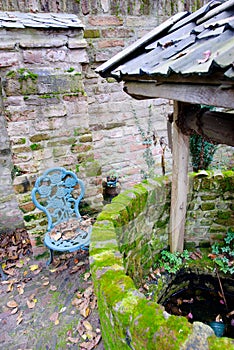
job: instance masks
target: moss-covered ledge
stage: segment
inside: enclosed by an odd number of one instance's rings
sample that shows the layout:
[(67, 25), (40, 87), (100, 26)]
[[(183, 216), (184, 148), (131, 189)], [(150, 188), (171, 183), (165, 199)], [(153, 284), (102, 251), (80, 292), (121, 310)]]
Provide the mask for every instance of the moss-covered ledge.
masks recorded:
[(132, 190), (128, 190), (115, 198), (112, 203), (107, 205), (99, 215), (93, 228), (90, 249), (90, 263), (101, 323), (102, 335), (105, 348), (109, 350), (116, 349), (133, 349), (137, 350), (148, 349), (173, 349), (209, 349), (213, 350), (226, 348), (234, 349), (234, 343), (232, 339), (216, 337), (210, 327), (198, 322), (191, 324), (183, 317), (174, 316), (166, 317), (163, 307), (154, 302), (148, 300), (136, 287), (133, 281), (125, 272), (124, 260), (119, 248), (119, 241), (121, 229), (130, 226), (135, 219), (148, 210), (147, 203), (151, 202), (157, 198), (157, 188), (165, 188), (165, 182), (160, 181), (146, 182), (138, 186), (134, 186)]

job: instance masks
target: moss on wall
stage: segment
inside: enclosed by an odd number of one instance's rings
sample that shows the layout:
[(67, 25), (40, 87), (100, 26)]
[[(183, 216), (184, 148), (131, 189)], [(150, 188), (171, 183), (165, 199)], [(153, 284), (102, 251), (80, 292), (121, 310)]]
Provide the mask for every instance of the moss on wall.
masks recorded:
[[(233, 340), (228, 338), (218, 338), (213, 335), (209, 336), (201, 334), (199, 322), (190, 324), (185, 317), (170, 316), (167, 320), (163, 314), (163, 308), (155, 302), (147, 300), (145, 296), (139, 292), (130, 276), (126, 274), (126, 252), (132, 251), (146, 257), (148, 252), (150, 236), (144, 235), (132, 240), (130, 233), (135, 224), (140, 226), (140, 221), (146, 218), (151, 214), (150, 207), (154, 205), (154, 211), (160, 211), (160, 207), (169, 212), (169, 207), (164, 205), (170, 189), (156, 180), (153, 185), (146, 182), (122, 193), (114, 199), (112, 203), (105, 206), (103, 210), (98, 216), (92, 232), (90, 252), (90, 264), (95, 291), (97, 298), (103, 338), (105, 348), (109, 350), (124, 349), (146, 350), (165, 349), (187, 349), (196, 344), (198, 339), (205, 338), (206, 349), (214, 350), (228, 348), (234, 348)], [(134, 269), (139, 269), (131, 273), (140, 272), (141, 262), (146, 268), (148, 262), (143, 259), (138, 265), (131, 262)], [(151, 238), (155, 239), (154, 243), (156, 247), (161, 247), (156, 235), (151, 233)], [(226, 215), (220, 209), (218, 216), (222, 217)], [(158, 218), (161, 227), (162, 217), (159, 213)], [(158, 226), (155, 218), (154, 229)], [(157, 198), (160, 198), (160, 205), (156, 202)], [(126, 246), (123, 250), (123, 239)], [(151, 200), (153, 195), (155, 201)], [(121, 232), (124, 231), (124, 238)], [(168, 193), (163, 195), (163, 191)]]

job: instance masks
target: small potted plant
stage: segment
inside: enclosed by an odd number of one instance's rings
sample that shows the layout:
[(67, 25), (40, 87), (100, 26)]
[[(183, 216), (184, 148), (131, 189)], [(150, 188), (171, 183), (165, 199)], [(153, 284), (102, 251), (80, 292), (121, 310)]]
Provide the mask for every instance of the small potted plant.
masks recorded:
[(105, 181), (103, 181), (103, 193), (104, 199), (110, 202), (111, 202), (112, 199), (119, 194), (120, 190), (120, 186), (117, 174), (113, 172), (112, 172), (108, 175), (107, 176)]

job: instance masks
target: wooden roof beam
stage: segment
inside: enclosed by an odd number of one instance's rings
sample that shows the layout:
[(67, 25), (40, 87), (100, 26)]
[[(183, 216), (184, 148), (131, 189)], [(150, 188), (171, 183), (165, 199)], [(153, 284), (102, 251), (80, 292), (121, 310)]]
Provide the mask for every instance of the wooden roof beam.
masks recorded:
[(128, 94), (134, 98), (139, 99), (164, 98), (194, 104), (201, 104), (220, 107), (230, 108), (234, 108), (234, 85), (224, 86), (220, 85), (214, 86), (216, 85), (188, 84), (164, 83), (158, 85), (154, 82), (127, 81), (124, 85), (124, 91)]

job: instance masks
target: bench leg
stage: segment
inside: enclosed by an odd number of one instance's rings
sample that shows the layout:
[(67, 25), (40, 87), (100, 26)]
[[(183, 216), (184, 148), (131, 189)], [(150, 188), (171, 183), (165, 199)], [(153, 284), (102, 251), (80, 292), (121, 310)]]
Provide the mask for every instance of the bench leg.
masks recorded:
[(47, 266), (51, 264), (53, 261), (53, 259), (54, 253), (52, 249), (50, 249), (50, 257), (48, 261), (47, 262)]

